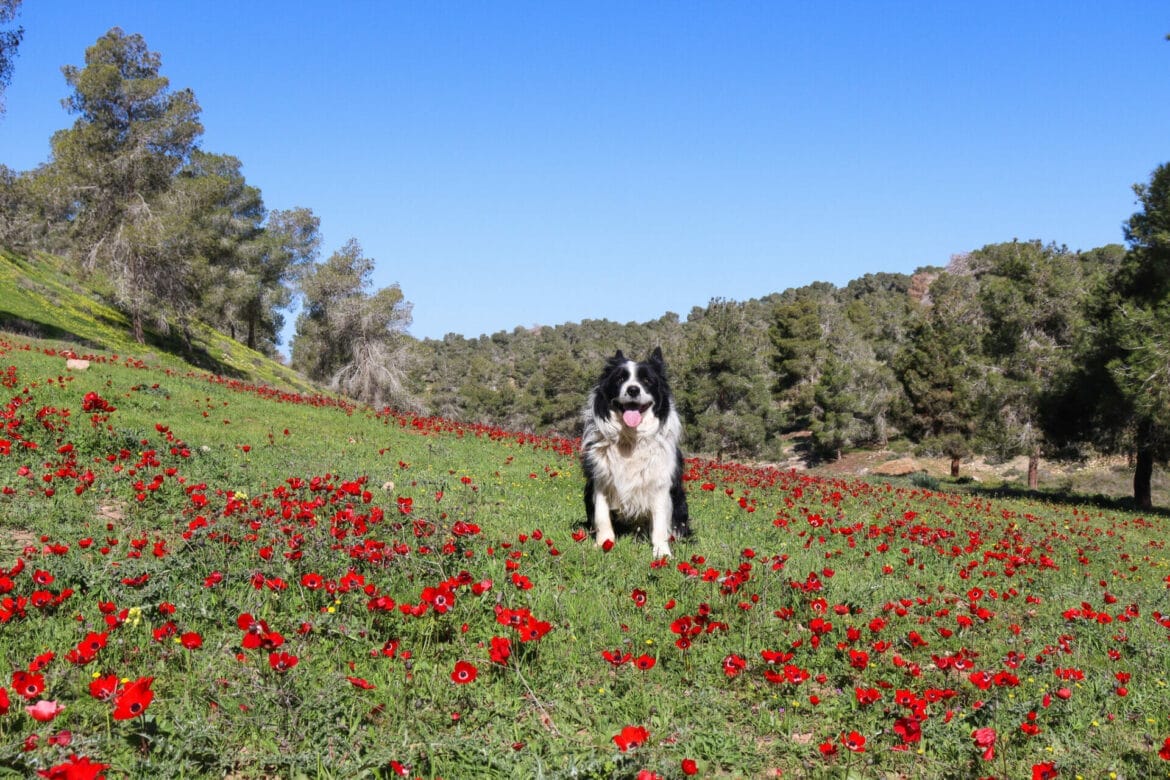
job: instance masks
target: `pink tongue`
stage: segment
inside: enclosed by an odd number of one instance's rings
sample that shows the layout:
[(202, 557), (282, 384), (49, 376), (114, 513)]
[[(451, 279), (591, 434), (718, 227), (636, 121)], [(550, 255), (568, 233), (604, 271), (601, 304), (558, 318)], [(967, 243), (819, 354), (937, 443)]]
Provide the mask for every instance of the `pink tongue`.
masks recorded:
[(641, 413), (635, 409), (625, 410), (622, 416), (624, 422), (626, 426), (633, 428), (637, 427), (640, 424), (642, 417)]

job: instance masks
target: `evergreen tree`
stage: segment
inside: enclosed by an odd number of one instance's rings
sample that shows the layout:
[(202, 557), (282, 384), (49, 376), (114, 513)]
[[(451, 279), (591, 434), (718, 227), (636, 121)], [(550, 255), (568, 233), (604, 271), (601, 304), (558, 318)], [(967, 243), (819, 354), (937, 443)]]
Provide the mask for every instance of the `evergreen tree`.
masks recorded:
[(109, 275), (114, 285), (116, 302), (130, 313), (136, 341), (144, 343), (144, 319), (149, 316), (165, 327), (176, 284), (190, 277), (187, 269), (175, 266), (182, 256), (171, 251), (178, 237), (167, 231), (173, 225), (166, 219), (163, 198), (171, 189), (173, 177), (188, 160), (202, 132), (199, 107), (191, 90), (170, 91), (168, 79), (159, 75), (160, 55), (149, 51), (143, 38), (114, 27), (85, 52), (86, 67), (65, 66), (62, 73), (74, 93), (63, 103), (70, 112), (80, 115), (71, 128), (55, 133), (51, 141), (55, 173), (71, 191), (74, 214), (70, 223), (90, 265), (100, 265)]
[[(517, 417), (518, 395), (512, 378), (501, 370), (503, 360), (492, 359), (490, 351), (472, 355), (463, 375), (459, 392), (461, 418), (480, 423), (503, 425)], [(532, 427), (531, 420), (528, 427)]]
[(411, 354), (405, 331), (411, 322), (410, 307), (397, 284), (369, 293), (374, 261), (363, 256), (360, 244), (352, 238), (344, 247), (307, 273), (301, 282), (305, 310), (298, 318), (292, 349), (292, 365), (314, 380), (325, 382), (351, 396), (375, 406), (391, 401), (405, 407), (413, 404), (406, 391), (405, 378)]
[(824, 345), (824, 314), (822, 310), (831, 300), (836, 288), (826, 283), (818, 283), (784, 293), (772, 309), (768, 336), (772, 345), (771, 368), (776, 378), (774, 392), (796, 427), (808, 427), (815, 402), (813, 397), (821, 369)]
[(209, 154), (196, 149), (191, 152), (188, 162), (175, 176), (169, 188), (158, 200), (156, 215), (161, 226), (158, 252), (165, 247), (172, 272), (167, 282), (167, 302), (184, 325), (195, 318), (239, 339), (236, 330), (239, 299), (247, 288), (246, 268), (250, 245), (261, 232), (264, 208), (259, 190), (245, 183), (239, 159), (226, 155)]
[(840, 459), (842, 449), (854, 445), (865, 435), (863, 425), (859, 418), (860, 400), (852, 391), (855, 383), (851, 363), (830, 351), (821, 362), (820, 374), (812, 392), (813, 406), (809, 426), (814, 453), (819, 457)]
[(850, 282), (837, 295), (845, 309), (845, 314), (860, 338), (872, 348), (874, 358), (880, 362), (888, 362), (904, 341), (916, 304), (911, 294), (913, 277), (903, 274), (881, 272), (868, 274)]
[(889, 416), (899, 397), (900, 389), (892, 371), (876, 357), (872, 345), (861, 336), (840, 305), (834, 304), (821, 309), (825, 316), (825, 336), (819, 353), (817, 378), (812, 388), (812, 405), (808, 418), (813, 454), (822, 458), (839, 458), (845, 448), (869, 444), (886, 445), (890, 432)]
[(982, 405), (981, 439), (984, 448), (1004, 459), (1023, 453), (1029, 457), (1028, 484), (1031, 489), (1038, 487), (1038, 463), (1046, 445), (1040, 420), (1043, 395), (1057, 376), (1068, 369), (1075, 334), (1083, 324), (1084, 287), (1079, 259), (1064, 247), (1033, 241), (989, 245), (972, 253), (969, 262), (980, 280), (979, 301), (987, 322), (982, 348), (992, 367)]
[(818, 458), (838, 458), (844, 448), (873, 443), (884, 445), (889, 438), (891, 410), (902, 394), (897, 381), (876, 350), (889, 354), (889, 343), (879, 343), (886, 333), (902, 333), (910, 301), (906, 293), (910, 279), (897, 275), (870, 275), (842, 290), (821, 282), (781, 294), (771, 308), (769, 337), (774, 350), (770, 361), (776, 374), (775, 393), (789, 415), (792, 426), (810, 430), (811, 454)]
[[(19, 26), (11, 29), (0, 30), (0, 116), (5, 112), (4, 94), (7, 87), (11, 82), (17, 50), (23, 38), (23, 28)], [(0, 0), (0, 24), (6, 27), (14, 21), (19, 12), (22, 0)]]
[(574, 433), (579, 424), (580, 415), (592, 378), (583, 372), (579, 363), (566, 352), (560, 352), (551, 356), (540, 369), (541, 410), (539, 421), (542, 430), (552, 430), (566, 435)]
[(705, 310), (696, 309), (688, 320), (690, 328), (690, 354), (685, 366), (679, 397), (681, 412), (690, 449), (711, 453), (721, 460), (728, 455), (742, 457), (765, 452), (777, 427), (771, 404), (762, 354), (763, 336), (745, 321), (742, 305), (721, 299), (713, 299)]
[(980, 346), (984, 325), (976, 294), (976, 283), (973, 277), (944, 272), (935, 280), (930, 289), (930, 300), (921, 317), (911, 326), (907, 343), (895, 357), (894, 366), (909, 403), (909, 414), (906, 423), (907, 432), (927, 450), (940, 452), (951, 458), (951, 476), (958, 476), (961, 459), (970, 455), (979, 419), (978, 401), (985, 386), (985, 372), (980, 363), (981, 353)]
[(1136, 455), (1133, 487), (1135, 504), (1143, 510), (1152, 507), (1151, 483), (1154, 465), (1170, 459), (1170, 165), (1163, 164), (1154, 171), (1148, 184), (1137, 184), (1134, 189), (1142, 209), (1131, 217), (1124, 230), (1129, 249), (1117, 270), (1107, 279), (1090, 305), (1088, 320), (1078, 354), (1078, 364), (1051, 403), (1047, 424), (1052, 435), (1066, 440), (1086, 441), (1108, 451), (1127, 451)]
[(298, 207), (288, 210), (270, 211), (260, 233), (243, 247), (239, 291), (235, 299), (235, 316), (244, 331), (244, 343), (249, 347), (274, 356), (285, 320), (283, 312), (293, 304), (293, 287), (315, 260), (320, 246), (319, 220), (309, 208)]

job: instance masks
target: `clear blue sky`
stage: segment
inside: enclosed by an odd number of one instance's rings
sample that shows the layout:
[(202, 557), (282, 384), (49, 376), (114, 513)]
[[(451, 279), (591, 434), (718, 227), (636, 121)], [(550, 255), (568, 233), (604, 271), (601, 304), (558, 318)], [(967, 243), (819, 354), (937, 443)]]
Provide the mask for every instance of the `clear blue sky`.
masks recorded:
[(743, 300), (821, 280), (841, 285), (868, 272), (911, 270), (996, 241), (1037, 238), (1083, 249), (1122, 241), (1121, 224), (1137, 207), (1130, 187), (1170, 157), (1170, 5), (1160, 1), (800, 2), (347, 2), (26, 0), (19, 21), (26, 30), (0, 126), (0, 162), (20, 171), (49, 160), (49, 135), (74, 121), (59, 105), (68, 92), (59, 67), (84, 62), (84, 50), (113, 25), (144, 36), (174, 88), (192, 88), (203, 109), (203, 149), (237, 156), (269, 208), (310, 207), (321, 219), (326, 255), (353, 236), (376, 261), (375, 285), (399, 283), (415, 310), (411, 333), (421, 339), (592, 319), (642, 322), (672, 311), (683, 317), (715, 296)]

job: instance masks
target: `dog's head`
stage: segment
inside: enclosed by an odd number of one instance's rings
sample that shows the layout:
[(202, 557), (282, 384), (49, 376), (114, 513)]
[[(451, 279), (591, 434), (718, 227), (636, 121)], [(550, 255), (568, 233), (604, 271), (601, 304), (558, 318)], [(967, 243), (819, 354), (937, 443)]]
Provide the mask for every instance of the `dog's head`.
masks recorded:
[(608, 361), (595, 389), (593, 413), (599, 419), (610, 419), (631, 430), (652, 428), (670, 415), (672, 402), (661, 348), (656, 348), (647, 360), (640, 362), (626, 358), (619, 349)]

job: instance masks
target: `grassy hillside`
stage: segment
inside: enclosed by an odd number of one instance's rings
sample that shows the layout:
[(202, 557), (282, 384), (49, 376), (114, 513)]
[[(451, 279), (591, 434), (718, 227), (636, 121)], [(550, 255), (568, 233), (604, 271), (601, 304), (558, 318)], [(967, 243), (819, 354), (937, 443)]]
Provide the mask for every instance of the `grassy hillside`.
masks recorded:
[(149, 364), (177, 368), (193, 365), (219, 375), (301, 391), (311, 391), (311, 385), (296, 372), (199, 323), (191, 324), (191, 350), (178, 335), (148, 331), (148, 345), (139, 345), (132, 339), (129, 320), (125, 315), (101, 300), (94, 287), (100, 287), (100, 279), (82, 277), (64, 258), (40, 253), (27, 258), (0, 248), (0, 330), (53, 341), (80, 354), (91, 351), (134, 356)]
[[(20, 332), (0, 339), (0, 775), (20, 777), (73, 765), (104, 765), (110, 777), (817, 777), (865, 778), (1080, 777), (1144, 778), (1166, 774), (1170, 725), (1170, 606), (1166, 519), (1073, 504), (999, 499), (890, 482), (689, 460), (686, 477), (697, 539), (675, 547), (675, 559), (655, 561), (645, 540), (625, 538), (605, 553), (580, 532), (582, 483), (572, 442), (431, 418), (381, 414), (312, 392), (277, 391), (221, 350), (240, 377), (134, 349), (97, 325), (117, 318), (30, 265), (28, 274), (4, 273), (27, 297), (0, 305)], [(85, 372), (65, 368), (65, 342), (93, 358)]]

